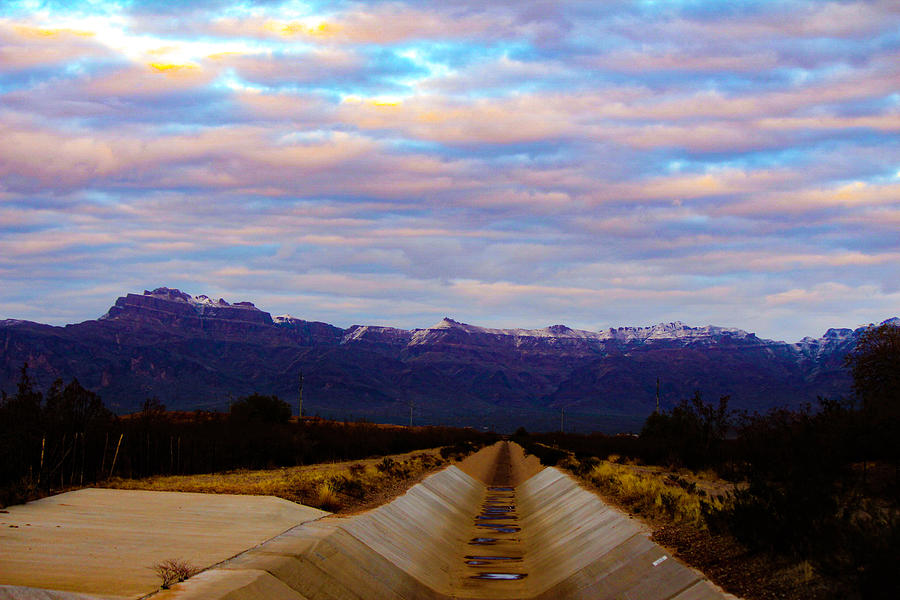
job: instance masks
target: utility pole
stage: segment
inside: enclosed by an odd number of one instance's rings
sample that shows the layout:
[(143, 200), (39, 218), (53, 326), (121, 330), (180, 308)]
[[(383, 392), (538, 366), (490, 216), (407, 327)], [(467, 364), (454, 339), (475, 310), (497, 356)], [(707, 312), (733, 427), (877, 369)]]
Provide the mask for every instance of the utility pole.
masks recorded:
[(656, 411), (655, 411), (658, 415), (660, 408), (660, 380), (658, 375), (656, 382)]
[(565, 408), (562, 408), (561, 411), (560, 432), (564, 433), (565, 410)]
[(298, 422), (302, 422), (302, 418), (303, 388), (303, 374), (301, 369), (299, 373), (298, 408)]
[(413, 427), (413, 416), (414, 404), (414, 400), (411, 398), (409, 401), (409, 427)]

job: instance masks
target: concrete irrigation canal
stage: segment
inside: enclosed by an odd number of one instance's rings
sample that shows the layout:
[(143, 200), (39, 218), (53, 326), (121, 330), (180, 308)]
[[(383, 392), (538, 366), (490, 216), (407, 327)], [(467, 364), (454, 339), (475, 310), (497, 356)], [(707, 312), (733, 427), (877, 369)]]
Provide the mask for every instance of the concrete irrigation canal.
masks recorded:
[[(647, 528), (610, 507), (555, 468), (542, 468), (534, 457), (525, 457), (520, 446), (502, 441), (453, 466), (432, 475), (389, 504), (359, 515), (344, 518), (306, 513), (292, 515), (302, 523), (222, 562), (199, 562), (213, 566), (185, 582), (151, 596), (155, 600), (236, 600), (266, 598), (290, 600), (447, 599), (572, 599), (695, 600), (730, 598), (701, 575), (667, 555), (665, 550), (649, 540)], [(0, 585), (0, 598), (63, 599), (83, 596), (51, 592), (47, 588), (111, 598), (142, 597), (120, 586), (94, 590), (87, 586), (43, 586), (41, 578), (9, 580), (0, 565), (0, 583), (16, 583), (18, 587)], [(103, 579), (101, 567), (92, 574)], [(252, 510), (243, 518), (253, 519)]]

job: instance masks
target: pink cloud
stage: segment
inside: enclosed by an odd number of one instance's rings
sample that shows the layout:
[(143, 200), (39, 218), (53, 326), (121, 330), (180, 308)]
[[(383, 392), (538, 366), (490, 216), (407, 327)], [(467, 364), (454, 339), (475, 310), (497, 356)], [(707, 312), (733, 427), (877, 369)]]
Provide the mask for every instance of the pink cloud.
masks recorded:
[[(762, 273), (787, 273), (798, 270), (827, 270), (833, 272), (835, 268), (856, 268), (894, 264), (900, 261), (900, 252), (867, 253), (860, 251), (844, 251), (824, 250), (820, 252), (802, 251), (791, 251), (785, 248), (779, 248), (770, 250), (760, 249), (739, 251), (729, 250), (700, 251), (693, 254), (692, 258), (700, 272), (711, 274), (747, 271)], [(661, 263), (669, 268), (674, 268), (683, 258), (673, 259), (662, 259)]]
[(411, 4), (388, 3), (323, 15), (316, 18), (294, 20), (267, 16), (256, 16), (248, 18), (220, 18), (211, 23), (209, 31), (218, 35), (243, 37), (249, 34), (257, 37), (327, 44), (393, 44), (420, 39), (430, 39), (533, 36), (540, 35), (549, 28), (549, 24), (523, 22), (517, 18), (514, 11), (494, 10), (489, 7), (474, 11), (450, 13), (446, 11), (421, 9)]
[(210, 84), (217, 76), (216, 72), (208, 68), (190, 64), (173, 64), (162, 62), (154, 62), (146, 64), (130, 66), (83, 82), (82, 94), (92, 97), (103, 97), (107, 98), (153, 96), (182, 93), (203, 88)]
[(244, 80), (266, 84), (299, 83), (333, 79), (342, 75), (349, 75), (364, 70), (365, 64), (362, 58), (349, 50), (331, 47), (315, 47), (307, 51), (278, 54), (265, 53), (257, 54), (250, 54), (234, 52), (209, 56), (205, 62), (214, 69), (231, 68)]
[(728, 17), (712, 20), (694, 20), (681, 17), (670, 20), (661, 20), (650, 24), (634, 24), (635, 28), (644, 25), (641, 31), (629, 30), (634, 35), (652, 39), (690, 39), (761, 41), (769, 39), (802, 38), (854, 38), (874, 34), (885, 29), (900, 13), (892, 0), (875, 0), (868, 2), (823, 2), (813, 1), (797, 4), (787, 4), (749, 16)]
[(835, 208), (856, 209), (862, 207), (885, 206), (895, 205), (900, 197), (900, 183), (877, 184), (857, 181), (830, 187), (798, 188), (787, 191), (767, 192), (759, 192), (751, 198), (720, 207), (714, 211), (718, 214), (747, 216), (796, 215)]
[(614, 51), (586, 61), (590, 67), (626, 72), (679, 71), (723, 71), (743, 73), (752, 73), (779, 67), (782, 63), (778, 55), (772, 50), (762, 49), (746, 53), (732, 53), (727, 49), (710, 48), (700, 52), (690, 52), (686, 49), (677, 51), (646, 49), (640, 51), (631, 49)]
[(0, 240), (0, 253), (9, 256), (21, 256), (54, 254), (73, 247), (86, 245), (91, 246), (121, 243), (125, 240), (116, 234), (104, 232), (63, 232), (54, 230), (37, 234), (21, 235), (12, 236), (6, 239)]
[(823, 305), (840, 306), (858, 306), (866, 304), (867, 299), (878, 297), (883, 301), (889, 298), (900, 299), (900, 293), (886, 294), (876, 285), (866, 285), (856, 286), (830, 281), (816, 284), (808, 288), (794, 288), (765, 296), (765, 301), (768, 305), (777, 306), (795, 305), (810, 308), (818, 307)]
[(92, 33), (69, 29), (47, 28), (27, 24), (0, 20), (0, 72), (9, 72), (46, 66), (61, 65), (80, 58), (111, 56), (110, 51), (95, 40)]

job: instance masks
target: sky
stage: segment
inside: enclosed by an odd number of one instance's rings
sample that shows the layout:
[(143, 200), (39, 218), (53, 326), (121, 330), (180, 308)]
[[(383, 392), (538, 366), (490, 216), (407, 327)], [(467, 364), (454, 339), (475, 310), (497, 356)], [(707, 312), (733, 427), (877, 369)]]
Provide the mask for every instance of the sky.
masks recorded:
[(558, 323), (587, 330), (675, 321), (743, 328), (770, 339), (793, 341), (900, 315), (900, 4), (896, 1), (472, 1), (348, 2), (0, 1), (0, 317), (61, 324), (97, 318), (122, 294), (167, 286), (345, 327), (356, 324), (428, 327), (444, 316), (489, 327), (542, 327)]

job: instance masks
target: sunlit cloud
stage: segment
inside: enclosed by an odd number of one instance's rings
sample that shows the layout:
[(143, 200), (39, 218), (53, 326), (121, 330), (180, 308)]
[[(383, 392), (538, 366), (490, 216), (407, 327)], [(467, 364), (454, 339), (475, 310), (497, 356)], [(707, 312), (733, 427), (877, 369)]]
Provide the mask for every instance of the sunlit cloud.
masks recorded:
[(788, 340), (896, 315), (900, 216), (900, 8), (891, 0), (746, 2), (726, 10), (720, 2), (675, 3), (663, 10), (645, 2), (560, 3), (402, 2), (301, 3), (276, 1), (263, 3), (6, 3), (0, 30), (0, 316), (61, 323), (97, 317), (118, 294), (165, 284), (256, 303), (266, 309), (346, 326), (359, 322), (422, 328), (447, 315), (489, 326), (540, 327), (559, 322), (586, 329), (668, 320), (742, 327), (768, 337)]

